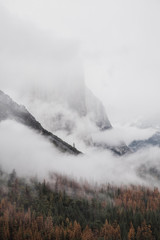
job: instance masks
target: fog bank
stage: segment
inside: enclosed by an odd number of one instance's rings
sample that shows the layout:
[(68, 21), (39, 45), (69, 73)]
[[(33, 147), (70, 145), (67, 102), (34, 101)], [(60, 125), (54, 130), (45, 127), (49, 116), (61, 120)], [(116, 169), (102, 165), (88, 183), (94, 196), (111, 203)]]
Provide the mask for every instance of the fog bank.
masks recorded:
[(158, 172), (160, 170), (159, 161), (160, 148), (150, 148), (134, 154), (121, 157), (117, 157), (107, 150), (101, 151), (90, 147), (87, 154), (76, 157), (61, 153), (49, 142), (41, 136), (22, 125), (10, 120), (8, 120), (0, 123), (0, 144), (1, 148), (0, 155), (0, 164), (3, 169), (10, 172), (15, 168), (19, 176), (36, 176), (40, 179), (48, 178), (49, 171), (67, 175), (79, 179), (85, 179), (91, 183), (96, 182), (100, 184), (107, 182), (119, 185), (120, 184), (140, 184), (150, 186), (159, 186), (159, 181), (155, 177), (148, 174), (144, 179), (138, 175), (138, 169), (145, 165), (147, 168), (155, 166)]

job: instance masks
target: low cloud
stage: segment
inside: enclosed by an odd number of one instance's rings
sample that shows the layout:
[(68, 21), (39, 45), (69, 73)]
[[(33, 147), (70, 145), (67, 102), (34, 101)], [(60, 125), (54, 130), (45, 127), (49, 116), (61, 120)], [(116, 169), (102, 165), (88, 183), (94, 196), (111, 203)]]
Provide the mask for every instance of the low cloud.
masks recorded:
[(67, 154), (60, 153), (51, 143), (35, 132), (33, 130), (29, 129), (22, 125), (10, 120), (1, 122), (0, 127), (0, 144), (1, 148), (0, 155), (0, 164), (2, 168), (10, 172), (15, 168), (19, 176), (37, 176), (39, 179), (48, 178), (49, 171), (67, 175), (79, 179), (85, 179), (91, 183), (95, 182), (100, 183), (107, 183), (107, 182), (119, 185), (120, 184), (139, 184), (151, 186), (159, 186), (159, 182), (153, 175), (153, 179), (148, 177), (144, 178), (138, 175), (138, 169), (147, 164), (147, 168), (152, 167), (160, 169), (159, 162), (160, 148), (150, 148), (131, 155), (127, 155), (122, 157), (117, 157), (107, 150), (102, 151), (92, 148), (88, 148), (88, 153), (77, 157), (71, 156)]

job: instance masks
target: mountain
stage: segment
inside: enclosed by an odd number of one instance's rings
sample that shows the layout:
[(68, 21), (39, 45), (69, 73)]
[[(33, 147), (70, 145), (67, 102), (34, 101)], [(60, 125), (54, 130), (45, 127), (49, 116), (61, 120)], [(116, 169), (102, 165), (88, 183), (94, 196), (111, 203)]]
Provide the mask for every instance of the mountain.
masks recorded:
[[(92, 136), (95, 132), (100, 135), (107, 132), (108, 130), (112, 130), (112, 126), (109, 120), (104, 107), (102, 103), (86, 86), (82, 79), (74, 85), (70, 79), (70, 81), (72, 88), (68, 89), (67, 86), (68, 85), (67, 80), (63, 85), (62, 89), (62, 82), (60, 88), (56, 87), (56, 91), (50, 91), (40, 88), (33, 89), (30, 91), (28, 99), (29, 99), (28, 104), (30, 110), (37, 119), (48, 129), (52, 132), (57, 132), (61, 131), (65, 132), (67, 136), (72, 136), (77, 143), (80, 140), (84, 142), (88, 147), (96, 147), (96, 148), (109, 150), (116, 154), (120, 156), (130, 152), (129, 148), (123, 141), (119, 141), (116, 145), (111, 143), (103, 138), (103, 140), (101, 141), (94, 140)], [(38, 106), (44, 106), (41, 108)]]
[[(39, 121), (37, 121), (35, 117), (22, 105), (20, 105), (15, 102), (6, 94), (2, 91), (0, 89), (0, 121), (2, 121), (8, 119), (12, 119), (31, 128), (50, 140), (60, 151), (65, 152), (66, 152), (77, 155), (81, 153), (81, 152), (74, 147), (70, 145), (55, 135), (50, 131), (48, 131), (43, 127), (42, 126)], [(127, 147), (125, 143), (119, 144), (121, 145), (115, 146), (109, 145), (104, 142), (98, 142), (94, 141), (87, 143), (87, 145), (92, 146), (103, 149), (106, 149), (111, 151), (118, 155), (122, 155), (127, 153), (129, 152), (129, 148)], [(97, 122), (94, 123), (98, 125), (101, 131), (107, 131), (105, 130), (109, 128), (113, 128), (112, 127), (107, 117), (103, 108), (103, 106), (100, 101), (95, 98), (94, 99), (94, 95), (91, 95), (93, 99), (93, 102), (95, 102), (95, 114), (96, 112), (96, 104), (97, 106), (97, 110), (101, 106), (101, 113), (105, 114), (102, 114), (102, 118), (97, 113), (97, 118), (95, 117), (97, 120)], [(99, 117), (99, 121), (98, 121), (98, 117)]]
[(156, 132), (155, 134), (146, 140), (141, 140), (130, 142), (132, 143), (128, 146), (135, 152), (143, 148), (145, 148), (151, 146), (156, 146), (160, 147), (160, 132)]
[[(29, 98), (29, 109), (44, 126), (52, 132), (57, 132), (61, 131), (65, 132), (67, 136), (73, 135), (76, 142), (77, 141), (82, 140), (89, 147), (91, 146), (96, 148), (109, 150), (120, 156), (130, 152), (129, 148), (123, 141), (119, 141), (116, 146), (111, 143), (103, 138), (103, 140), (99, 141), (92, 138), (92, 134), (95, 132), (100, 135), (106, 132), (106, 135), (108, 130), (112, 130), (112, 126), (107, 116), (106, 111), (103, 105), (99, 99), (88, 89), (81, 80), (78, 85), (76, 83), (75, 87), (72, 83), (72, 88), (67, 89), (67, 80), (64, 84), (63, 88), (56, 88), (56, 92), (53, 91), (49, 92), (42, 89), (38, 89), (31, 90)], [(63, 92), (65, 88), (66, 92)], [(41, 108), (38, 106), (44, 106)]]
[[(105, 108), (102, 103), (86, 86), (83, 78), (75, 81), (70, 79), (65, 81), (60, 82), (58, 87), (56, 83), (52, 83), (53, 85), (50, 89), (43, 87), (42, 88), (41, 84), (35, 86), (31, 86), (31, 89), (25, 93), (25, 97), (27, 100), (26, 104), (35, 117), (47, 127), (51, 132), (55, 132), (59, 130), (66, 131), (67, 134), (71, 134), (77, 129), (86, 121), (89, 125), (101, 131), (102, 130), (111, 129), (112, 127), (107, 115)], [(43, 108), (38, 108), (39, 104), (43, 106)], [(90, 128), (88, 125), (88, 129)], [(69, 89), (68, 84), (70, 87)]]
[(42, 126), (24, 106), (20, 105), (13, 101), (10, 97), (0, 90), (0, 121), (7, 120), (5, 119), (10, 119), (14, 120), (31, 128), (37, 132), (45, 137), (55, 145), (60, 151), (65, 152), (76, 155), (80, 154), (80, 150), (79, 152), (75, 147), (73, 147), (64, 141), (42, 127)]
[[(84, 71), (78, 46), (74, 41), (69, 41), (48, 35), (36, 27), (28, 23), (22, 22), (15, 16), (11, 15), (4, 7), (0, 7), (0, 15), (1, 39), (3, 50), (0, 56), (0, 67), (1, 89), (7, 89), (10, 91), (16, 91), (17, 96), (23, 96), (23, 103), (31, 114), (42, 124), (45, 129), (58, 135), (60, 131), (66, 135), (61, 137), (72, 136), (75, 142), (89, 138), (96, 131), (101, 131), (112, 128), (111, 124), (106, 113), (105, 108), (101, 102), (87, 87), (85, 83)], [(19, 121), (24, 122), (21, 118), (22, 114), (26, 114), (24, 107), (20, 106), (17, 109), (21, 109), (19, 117), (19, 112), (14, 112), (10, 109), (11, 115)], [(1, 23), (5, 21), (5, 26)], [(26, 119), (24, 124), (27, 124)], [(75, 139), (75, 134), (78, 139)]]
[[(0, 56), (0, 75), (1, 79), (5, 79), (5, 81), (1, 80), (1, 88), (11, 90), (16, 89), (17, 92), (33, 99), (31, 100), (41, 99), (43, 103), (47, 101), (52, 102), (59, 102), (67, 107), (72, 111), (76, 113), (81, 117), (87, 117), (101, 129), (106, 129), (111, 128), (111, 125), (106, 114), (105, 109), (103, 105), (86, 86), (84, 76), (84, 72), (83, 68), (77, 47), (74, 42), (67, 41), (48, 35), (41, 30), (36, 28), (36, 26), (26, 24), (26, 22), (21, 23), (17, 17), (9, 14), (4, 7), (0, 6), (0, 12), (1, 44), (3, 48), (2, 54)], [(1, 23), (5, 21), (5, 26)], [(15, 62), (11, 60), (15, 58)], [(14, 76), (11, 81), (11, 76)], [(56, 123), (58, 126), (59, 120)]]

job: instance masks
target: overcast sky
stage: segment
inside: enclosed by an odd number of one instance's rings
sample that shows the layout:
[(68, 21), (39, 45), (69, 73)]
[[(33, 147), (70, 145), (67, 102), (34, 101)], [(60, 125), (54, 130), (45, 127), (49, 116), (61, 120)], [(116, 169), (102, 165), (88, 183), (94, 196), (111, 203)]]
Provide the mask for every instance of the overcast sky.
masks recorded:
[(160, 0), (69, 0), (68, 0), (0, 0), (7, 10), (9, 12), (19, 18), (20, 22), (34, 25), (37, 29), (42, 29), (47, 36), (51, 35), (53, 38), (57, 38), (75, 45), (81, 60), (83, 74), (87, 85), (103, 101), (109, 117), (112, 123), (122, 122), (120, 123), (134, 122), (138, 119), (148, 119), (156, 124), (160, 121), (160, 110), (159, 108), (160, 96), (159, 92), (160, 86)]

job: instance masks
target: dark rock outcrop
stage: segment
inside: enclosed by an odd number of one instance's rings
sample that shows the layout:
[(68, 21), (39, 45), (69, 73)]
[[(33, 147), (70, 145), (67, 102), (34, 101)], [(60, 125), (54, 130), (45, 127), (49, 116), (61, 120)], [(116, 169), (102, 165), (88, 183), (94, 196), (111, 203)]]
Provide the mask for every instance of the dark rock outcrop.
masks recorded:
[(134, 141), (129, 145), (130, 149), (135, 152), (143, 148), (145, 148), (151, 146), (156, 146), (160, 147), (160, 132), (156, 132), (155, 134), (146, 140), (140, 140)]
[(123, 155), (131, 153), (131, 149), (124, 143), (122, 143), (116, 146), (112, 146), (107, 144), (103, 142), (99, 143), (101, 142), (98, 142), (94, 143), (94, 146), (102, 149), (106, 149), (111, 151), (115, 154), (119, 156), (123, 156)]

